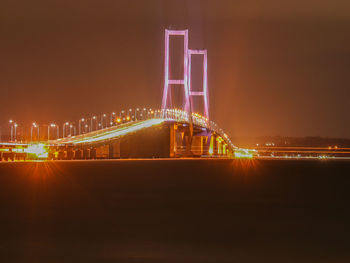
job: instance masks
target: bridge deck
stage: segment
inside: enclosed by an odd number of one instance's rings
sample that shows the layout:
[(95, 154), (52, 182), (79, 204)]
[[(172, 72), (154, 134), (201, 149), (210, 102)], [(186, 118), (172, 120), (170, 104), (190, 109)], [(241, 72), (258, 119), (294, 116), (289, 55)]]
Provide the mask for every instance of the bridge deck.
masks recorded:
[(150, 119), (148, 120), (136, 121), (123, 124), (116, 126), (111, 127), (76, 136), (69, 137), (63, 138), (56, 140), (50, 141), (50, 144), (68, 145), (71, 144), (75, 145), (80, 144), (85, 144), (102, 142), (118, 138), (125, 135), (147, 128), (166, 122), (164, 119)]

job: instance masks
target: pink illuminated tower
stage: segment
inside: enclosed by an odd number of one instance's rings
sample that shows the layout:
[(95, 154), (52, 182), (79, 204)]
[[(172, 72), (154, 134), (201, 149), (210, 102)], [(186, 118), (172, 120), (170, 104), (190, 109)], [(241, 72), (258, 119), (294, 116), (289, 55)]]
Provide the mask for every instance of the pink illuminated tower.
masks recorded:
[[(162, 103), (162, 110), (168, 109), (169, 105), (168, 104), (171, 98), (171, 92), (169, 92), (169, 85), (183, 85), (185, 100), (184, 110), (190, 114), (192, 113), (193, 108), (192, 101), (193, 103), (192, 97), (197, 96), (202, 96), (204, 100), (204, 115), (209, 121), (209, 96), (208, 91), (207, 68), (207, 50), (193, 50), (188, 48), (188, 30), (165, 30), (165, 47), (164, 80), (164, 87)], [(184, 68), (183, 79), (169, 79), (170, 64), (169, 63), (169, 44), (170, 36), (183, 36), (184, 40), (184, 53), (183, 58)], [(191, 59), (192, 55), (203, 55), (203, 86), (202, 91), (193, 91), (192, 87), (191, 78)]]
[[(185, 100), (184, 110), (189, 113), (190, 109), (190, 102), (189, 98), (188, 79), (188, 30), (165, 30), (165, 61), (164, 68), (165, 66), (164, 75), (165, 73), (164, 82), (164, 87), (162, 103), (162, 109), (164, 110), (168, 108), (168, 97), (172, 97), (169, 91), (169, 85), (183, 85)], [(169, 73), (170, 69), (169, 60), (169, 44), (170, 36), (183, 36), (184, 40), (184, 53), (183, 57), (184, 61), (184, 74), (182, 79), (169, 79)]]
[[(204, 100), (204, 115), (209, 121), (209, 99), (208, 95), (207, 74), (207, 50), (193, 50), (189, 49), (188, 52), (188, 78), (189, 94), (191, 101), (191, 108), (190, 110), (192, 113), (193, 109), (193, 102), (192, 97), (195, 96), (203, 96)], [(203, 87), (202, 91), (196, 91), (198, 92), (193, 91), (191, 80), (191, 56), (194, 55), (203, 55)]]

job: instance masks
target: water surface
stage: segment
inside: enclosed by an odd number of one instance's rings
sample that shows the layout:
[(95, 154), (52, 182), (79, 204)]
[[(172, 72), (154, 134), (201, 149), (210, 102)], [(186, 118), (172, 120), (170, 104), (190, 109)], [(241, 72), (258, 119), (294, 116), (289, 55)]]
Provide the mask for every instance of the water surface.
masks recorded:
[(350, 161), (289, 161), (262, 160), (258, 161), (206, 160), (116, 160), (112, 161), (73, 161), (30, 163), (0, 163), (0, 262), (192, 262), (350, 262), (350, 225)]

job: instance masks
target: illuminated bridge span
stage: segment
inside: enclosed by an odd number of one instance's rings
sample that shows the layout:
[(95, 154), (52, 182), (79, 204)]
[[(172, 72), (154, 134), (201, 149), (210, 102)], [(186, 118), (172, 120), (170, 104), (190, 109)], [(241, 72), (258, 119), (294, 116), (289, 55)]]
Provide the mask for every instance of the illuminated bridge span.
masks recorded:
[(126, 158), (157, 157), (177, 157), (232, 156), (236, 148), (225, 133), (213, 122), (204, 117), (197, 114), (192, 114), (192, 125), (188, 114), (185, 111), (168, 109), (155, 111), (145, 120), (137, 120), (80, 135), (49, 141), (50, 148), (55, 149), (55, 158), (64, 159)]
[[(59, 125), (55, 124), (47, 125), (47, 139), (44, 144), (40, 136), (40, 126), (35, 123), (31, 126), (30, 135), (30, 143), (22, 144), (17, 150), (15, 145), (0, 146), (1, 159), (4, 152), (11, 158), (15, 155), (28, 157), (31, 153), (39, 157), (46, 157), (50, 159), (84, 159), (107, 158), (136, 158), (169, 157), (252, 157), (251, 153), (234, 146), (225, 132), (209, 119), (209, 104), (207, 72), (207, 50), (196, 50), (188, 48), (188, 30), (165, 30), (164, 86), (161, 110), (130, 110), (126, 112), (122, 111), (118, 117), (114, 112), (110, 117), (110, 123), (106, 122), (107, 116), (103, 113), (100, 122), (96, 116), (89, 119), (80, 119), (77, 126), (70, 122), (63, 124), (61, 138), (59, 131)], [(181, 65), (182, 71), (180, 78), (174, 78), (170, 68), (170, 44), (171, 37), (183, 38), (183, 61)], [(195, 87), (192, 75), (192, 56), (202, 56), (202, 82), (199, 88)], [(174, 89), (179, 87), (182, 95), (182, 101), (175, 101)], [(11, 121), (11, 140), (13, 140), (13, 128), (15, 133), (14, 140), (16, 142), (16, 132), (17, 124)], [(37, 141), (41, 143), (33, 147), (33, 137), (37, 132)], [(202, 107), (198, 107), (194, 98), (202, 99)], [(202, 108), (201, 114), (194, 112), (197, 108)]]

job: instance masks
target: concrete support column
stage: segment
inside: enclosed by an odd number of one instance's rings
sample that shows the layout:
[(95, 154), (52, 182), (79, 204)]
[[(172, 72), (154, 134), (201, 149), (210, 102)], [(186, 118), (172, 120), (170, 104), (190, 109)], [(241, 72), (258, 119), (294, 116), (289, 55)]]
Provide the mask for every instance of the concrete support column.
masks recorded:
[(219, 154), (219, 147), (217, 139), (219, 137), (215, 134), (213, 134), (213, 155), (216, 156)]
[(207, 133), (207, 135), (202, 138), (204, 138), (203, 145), (203, 155), (208, 156), (210, 155), (210, 147), (212, 136), (212, 134), (211, 133)]
[(111, 144), (110, 142), (109, 147), (108, 159), (113, 159), (114, 154), (114, 150), (112, 142)]
[(84, 148), (83, 151), (83, 159), (90, 159), (90, 152), (88, 148)]
[(192, 141), (191, 151), (193, 155), (197, 156), (201, 156), (203, 153), (203, 136), (193, 136)]
[(90, 151), (90, 158), (92, 159), (96, 159), (96, 148), (92, 147)]
[(81, 159), (82, 159), (82, 149), (80, 148), (76, 149), (75, 152), (74, 159), (78, 160)]
[(74, 153), (72, 148), (67, 148), (67, 160), (72, 160), (74, 157)]
[(176, 151), (177, 147), (176, 142), (176, 127), (175, 123), (169, 126), (170, 130), (169, 128), (170, 142), (170, 148), (169, 146), (170, 151), (169, 155), (172, 159), (173, 158), (176, 156)]
[(120, 141), (119, 140), (111, 142), (108, 146), (108, 157), (109, 159), (113, 159), (120, 158)]

